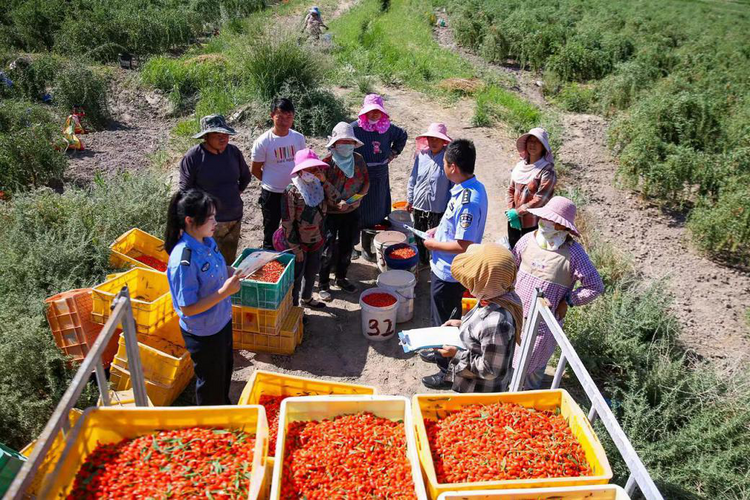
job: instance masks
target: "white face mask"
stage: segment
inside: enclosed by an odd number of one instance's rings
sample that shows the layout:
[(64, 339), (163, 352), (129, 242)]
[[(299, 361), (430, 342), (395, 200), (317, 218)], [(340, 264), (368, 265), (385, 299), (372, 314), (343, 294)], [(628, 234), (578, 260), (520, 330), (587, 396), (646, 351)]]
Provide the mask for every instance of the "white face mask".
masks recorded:
[(378, 124), (377, 123), (381, 120), (379, 119), (375, 120), (369, 119), (368, 118), (368, 122), (372, 125)]
[(333, 148), (338, 155), (343, 158), (347, 158), (351, 156), (354, 152), (355, 146), (351, 144), (338, 144)]
[(299, 176), (303, 181), (307, 183), (311, 183), (318, 179), (311, 173), (307, 171), (303, 171), (301, 172), (300, 172)]
[(564, 230), (556, 230), (553, 222), (542, 219), (540, 219), (539, 222), (537, 237), (537, 241), (542, 248), (554, 251), (560, 248), (566, 240), (568, 236), (568, 231)]

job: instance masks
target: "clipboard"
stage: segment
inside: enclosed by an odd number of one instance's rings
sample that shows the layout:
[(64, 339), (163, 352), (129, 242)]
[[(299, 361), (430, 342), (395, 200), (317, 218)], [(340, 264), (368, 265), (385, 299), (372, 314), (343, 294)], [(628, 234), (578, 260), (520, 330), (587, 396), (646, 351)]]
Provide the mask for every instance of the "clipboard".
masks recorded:
[(406, 224), (404, 226), (411, 232), (416, 236), (424, 240), (429, 239), (430, 239), (430, 236), (425, 232), (416, 229)]
[(352, 196), (347, 200), (346, 199), (345, 203), (350, 204), (352, 204), (361, 199), (365, 196), (357, 193)]
[(440, 348), (444, 345), (451, 345), (456, 347), (461, 350), (467, 349), (460, 339), (458, 327), (441, 326), (437, 327), (422, 328), (403, 331), (398, 333), (399, 343), (402, 347), (405, 353), (426, 349), (435, 348)]

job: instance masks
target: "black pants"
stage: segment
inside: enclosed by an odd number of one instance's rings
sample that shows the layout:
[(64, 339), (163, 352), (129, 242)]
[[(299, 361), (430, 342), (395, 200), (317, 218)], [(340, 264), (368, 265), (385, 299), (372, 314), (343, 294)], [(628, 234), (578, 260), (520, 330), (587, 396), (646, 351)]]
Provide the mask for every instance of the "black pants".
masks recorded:
[(279, 228), (281, 220), (281, 206), (283, 193), (275, 193), (262, 188), (259, 200), (263, 218), (263, 249), (273, 250), (273, 236), (275, 231)]
[[(463, 295), (465, 288), (460, 283), (448, 282), (440, 279), (431, 271), (431, 313), (433, 326), (440, 326), (450, 319), (460, 319), (462, 310), (461, 304)], [(444, 358), (438, 354), (436, 361), (441, 372), (446, 373), (451, 359), (452, 358)]]
[(508, 238), (511, 249), (513, 249), (518, 241), (520, 240), (522, 236), (537, 229), (537, 225), (519, 230), (512, 228), (508, 223)]
[(230, 405), (229, 392), (233, 367), (233, 355), (232, 320), (217, 333), (209, 336), (198, 336), (181, 329), (182, 335), (187, 349), (191, 356), (196, 377), (196, 402), (198, 406), (213, 405)]
[[(425, 231), (438, 226), (443, 215), (443, 213), (437, 213), (415, 209), (413, 210), (414, 224), (414, 228), (421, 231)], [(424, 241), (420, 238), (416, 236), (416, 242), (418, 249), (420, 263), (425, 264), (429, 263), (430, 259), (430, 253), (424, 246)]]
[(302, 300), (308, 300), (312, 297), (314, 284), (320, 268), (321, 249), (310, 252), (304, 252), (304, 260), (301, 262), (295, 262), (294, 275), (294, 282), (292, 294), (293, 306), (299, 306), (300, 292)]
[(352, 259), (352, 253), (356, 238), (359, 233), (359, 208), (351, 212), (343, 214), (335, 214), (329, 213), (326, 218), (326, 242), (321, 259), (321, 266), (319, 280), (320, 285), (329, 284), (331, 271), (335, 270), (335, 279), (345, 279)]

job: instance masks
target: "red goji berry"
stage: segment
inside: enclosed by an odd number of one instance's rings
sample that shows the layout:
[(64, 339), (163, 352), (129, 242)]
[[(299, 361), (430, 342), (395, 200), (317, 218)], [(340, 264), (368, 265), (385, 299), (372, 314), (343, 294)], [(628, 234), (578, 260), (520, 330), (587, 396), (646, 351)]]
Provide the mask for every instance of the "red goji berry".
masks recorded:
[(387, 293), (374, 293), (367, 295), (362, 299), (364, 303), (373, 307), (388, 307), (396, 303), (397, 299), (391, 295)]

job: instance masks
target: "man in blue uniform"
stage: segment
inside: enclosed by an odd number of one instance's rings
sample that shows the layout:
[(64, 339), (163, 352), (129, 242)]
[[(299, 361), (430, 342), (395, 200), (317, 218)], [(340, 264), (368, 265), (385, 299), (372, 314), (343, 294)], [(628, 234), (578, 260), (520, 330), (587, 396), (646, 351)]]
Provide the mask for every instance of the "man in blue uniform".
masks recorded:
[[(432, 237), (424, 241), (425, 246), (431, 253), (431, 313), (433, 326), (440, 326), (450, 319), (461, 318), (461, 305), (464, 288), (451, 274), (451, 265), (455, 256), (466, 251), (469, 245), (482, 242), (487, 217), (488, 201), (485, 187), (474, 175), (476, 152), (473, 142), (463, 139), (451, 141), (444, 155), (444, 170), (449, 180), (455, 184), (451, 191), (447, 207), (438, 227), (426, 232)], [(423, 382), (429, 387), (442, 388), (442, 373), (429, 377), (424, 377)], [(421, 356), (427, 361), (436, 361), (442, 370), (446, 360), (433, 351)]]

